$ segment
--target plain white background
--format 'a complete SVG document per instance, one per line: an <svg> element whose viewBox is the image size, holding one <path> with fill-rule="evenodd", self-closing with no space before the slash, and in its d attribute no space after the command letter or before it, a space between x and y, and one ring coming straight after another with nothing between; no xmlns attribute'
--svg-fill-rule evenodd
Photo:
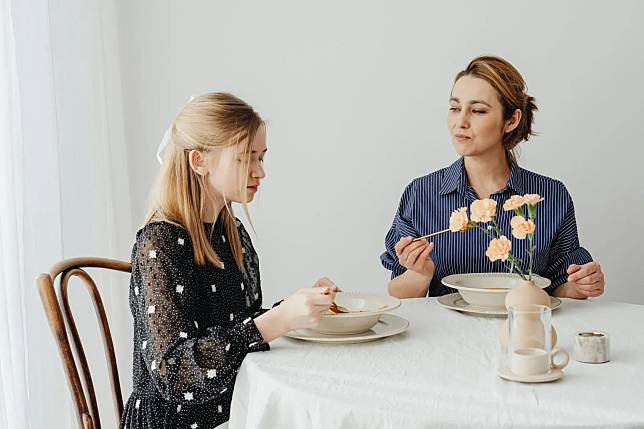
<svg viewBox="0 0 644 429"><path fill-rule="evenodd" d="M447 103L454 75L478 54L494 54L507 58L521 71L539 107L535 128L541 134L522 146L522 166L565 182L574 199L581 242L603 266L607 276L606 299L644 304L641 219L644 212L642 126L644 92L643 3L636 1L483 2L335 1L316 3L289 1L255 2L80 0L59 1L13 1L23 121L34 125L23 131L25 146L25 282L61 258L93 255L126 259L146 210L149 191L158 171L155 149L174 116L191 95L216 91L230 91L252 104L268 122L267 177L251 207L267 305L327 274L345 290L385 291L389 276L378 260L404 186L413 179L450 164L456 159L446 126ZM29 410L32 427L70 427L74 419L62 368L33 285L27 287ZM127 303L127 275L103 283L126 399L131 390L131 317ZM106 380L99 341L87 347L97 380ZM103 382L98 388L104 426L113 426L109 391ZM91 309L80 315L81 334L96 332ZM79 293L73 304L79 309L85 294Z"/></svg>
<svg viewBox="0 0 644 429"><path fill-rule="evenodd" d="M389 274L381 267L378 258L404 186L414 178L450 164L456 158L446 127L447 102L454 75L478 54L497 54L509 60L521 71L539 107L535 128L541 134L523 146L522 166L565 182L574 199L581 242L603 266L607 277L606 299L644 303L644 271L640 250L642 232L637 225L644 209L644 186L640 170L644 156L641 120L644 113L642 2L543 2L519 5L515 2L291 2L239 3L138 1L120 3L119 14L124 111L134 225L142 222L149 189L159 167L153 154L166 128L190 95L213 91L230 91L252 104L268 122L267 177L252 208L265 292L269 302L310 284L319 276L328 275L344 290L385 291Z"/></svg>

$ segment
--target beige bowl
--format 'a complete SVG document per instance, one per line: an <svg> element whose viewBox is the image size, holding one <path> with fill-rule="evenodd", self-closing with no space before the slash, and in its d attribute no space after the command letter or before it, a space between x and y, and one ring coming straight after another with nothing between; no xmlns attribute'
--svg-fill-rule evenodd
<svg viewBox="0 0 644 429"><path fill-rule="evenodd" d="M468 274L457 274L444 277L441 281L444 285L458 290L463 299L469 304L478 306L498 309L505 308L505 298L509 290L520 285L523 281L517 274L503 273L470 273ZM549 279L532 274L532 278L536 285L542 289L547 287L552 283Z"/></svg>
<svg viewBox="0 0 644 429"><path fill-rule="evenodd" d="M392 310L400 306L400 300L391 296L366 292L341 292L335 295L335 303L339 306L346 308L350 312L336 314L330 311L323 316L319 325L312 329L320 333L335 335L355 334L365 332L372 328L378 321L382 313Z"/></svg>

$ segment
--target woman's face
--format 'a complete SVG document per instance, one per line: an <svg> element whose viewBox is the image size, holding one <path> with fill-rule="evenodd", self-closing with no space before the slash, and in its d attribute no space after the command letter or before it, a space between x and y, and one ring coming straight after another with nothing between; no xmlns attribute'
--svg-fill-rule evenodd
<svg viewBox="0 0 644 429"><path fill-rule="evenodd" d="M227 201L242 203L244 200L248 202L252 201L260 185L260 181L266 176L263 166L263 161L267 150L265 126L260 125L250 146L250 154L245 154L242 145L236 145L205 153L205 166L207 170L207 180L210 190L217 199L225 197ZM243 172L246 164L248 164L248 176L246 185L243 190L244 182Z"/></svg>
<svg viewBox="0 0 644 429"><path fill-rule="evenodd" d="M447 121L453 144L458 154L462 156L477 156L498 151L503 152L502 139L503 134L512 131L520 118L520 111L516 113L506 122L503 118L503 108L495 90L488 82L482 79L470 76L464 76L455 83L451 94Z"/></svg>

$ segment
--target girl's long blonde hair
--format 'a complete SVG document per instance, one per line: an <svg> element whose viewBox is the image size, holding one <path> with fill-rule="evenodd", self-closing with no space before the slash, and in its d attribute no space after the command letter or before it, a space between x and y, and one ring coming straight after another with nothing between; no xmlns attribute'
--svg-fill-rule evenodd
<svg viewBox="0 0 644 429"><path fill-rule="evenodd" d="M211 244L203 224L202 214L206 205L211 203L206 177L198 174L190 167L189 154L191 150L207 151L237 145L243 145L246 163L240 171L239 183L244 197L243 205L245 213L249 217L246 198L246 190L250 159L251 144L259 127L264 124L258 113L249 105L239 98L227 93L209 93L192 99L177 115L171 127L170 134L171 139L165 151L162 167L152 194L150 208L145 220L145 224L155 221L166 221L184 227L190 235L196 264L204 265L206 261L223 268L223 263ZM225 206L220 215L228 236L236 263L241 268L243 259L242 246L231 204L224 195Z"/></svg>

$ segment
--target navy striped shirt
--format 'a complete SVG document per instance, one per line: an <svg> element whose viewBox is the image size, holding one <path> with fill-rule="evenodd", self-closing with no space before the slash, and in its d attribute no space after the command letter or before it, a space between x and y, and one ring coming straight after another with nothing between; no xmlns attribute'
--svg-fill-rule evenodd
<svg viewBox="0 0 644 429"><path fill-rule="evenodd" d="M593 261L587 249L580 247L572 199L563 183L512 165L510 177L505 187L490 196L497 204L497 222L507 238L512 241L512 254L525 261L529 260L527 250L528 240L518 240L511 235L510 219L515 215L513 211L506 212L502 208L505 201L513 195L538 194L545 198L537 207L534 262L534 273L550 279L553 283L545 290L551 294L555 288L566 282L568 276L566 271L570 264L583 264ZM449 217L452 211L461 207L468 207L477 197L467 180L462 157L450 166L416 179L409 184L404 191L392 225L385 238L386 251L380 257L383 266L392 272L392 279L407 271L398 261L394 248L395 244L404 236L416 237L449 228ZM448 232L431 238L435 245L431 255L436 267L429 289L428 296L438 296L457 291L441 284L441 279L450 274L480 272L508 272L503 261L492 262L484 255L491 238L479 229L471 229L463 233Z"/></svg>

